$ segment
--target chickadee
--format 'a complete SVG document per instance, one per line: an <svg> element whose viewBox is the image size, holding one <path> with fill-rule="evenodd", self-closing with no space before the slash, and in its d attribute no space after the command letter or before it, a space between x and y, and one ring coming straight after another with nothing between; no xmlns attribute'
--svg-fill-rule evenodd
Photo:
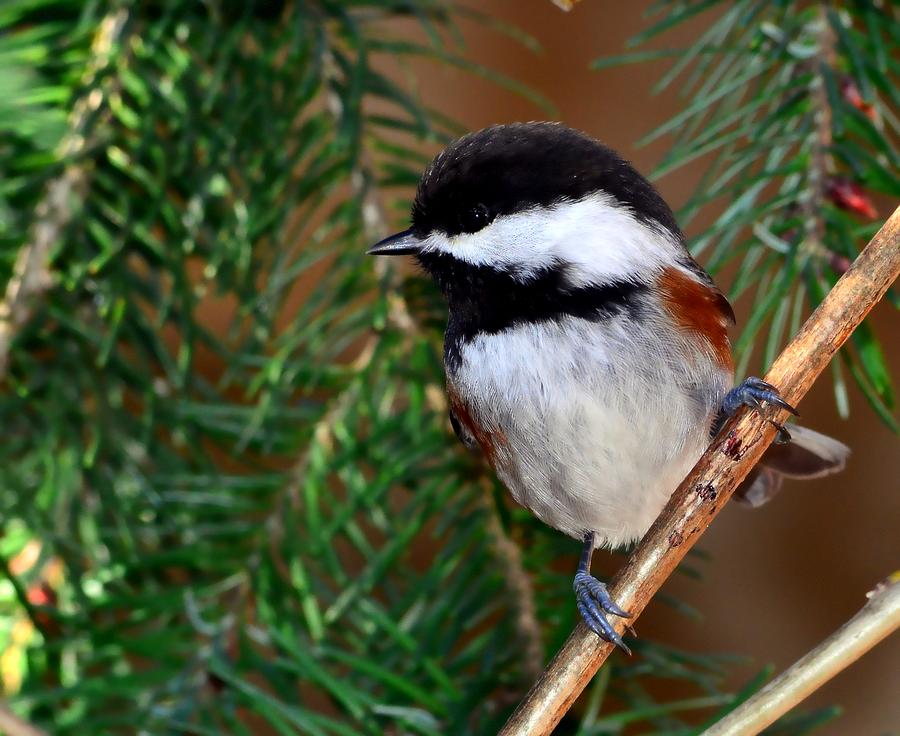
<svg viewBox="0 0 900 736"><path fill-rule="evenodd" d="M621 546L641 538L726 418L744 404L759 410L764 402L794 412L773 387L754 377L732 389L734 368L727 330L735 318L729 302L686 249L684 237L669 207L650 183L616 153L585 134L556 123L535 122L491 127L456 140L432 161L418 185L409 229L383 240L367 251L374 255L411 254L441 288L450 306L443 353L452 428L467 447L480 450L515 499L548 525L584 542L574 582L577 607L588 626L602 638L628 650L606 615L627 616L588 569L594 548ZM773 446L738 493L756 505L779 488L782 476L812 478L841 470L850 451L841 443L809 430L792 426L793 443Z"/></svg>

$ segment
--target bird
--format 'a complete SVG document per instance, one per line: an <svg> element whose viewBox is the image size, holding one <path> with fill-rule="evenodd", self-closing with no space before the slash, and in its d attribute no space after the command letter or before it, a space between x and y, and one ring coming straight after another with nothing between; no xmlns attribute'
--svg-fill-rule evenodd
<svg viewBox="0 0 900 736"><path fill-rule="evenodd" d="M556 121L494 125L451 142L426 168L417 186L408 229L381 240L366 252L381 256L411 255L444 293L449 311L443 353L450 426L465 446L482 454L513 497L544 523L583 543L573 583L576 607L587 626L601 638L631 652L608 617L630 617L611 597L605 584L589 573L594 549L623 547L641 538L729 416L745 405L763 413L769 405L797 413L770 384L751 376L734 387L734 365L728 331L736 319L728 299L690 253L673 212L651 183L613 150L586 134ZM736 494L756 506L775 494L784 477L813 478L842 470L850 450L837 440L792 424L790 431L779 425L779 438Z"/></svg>

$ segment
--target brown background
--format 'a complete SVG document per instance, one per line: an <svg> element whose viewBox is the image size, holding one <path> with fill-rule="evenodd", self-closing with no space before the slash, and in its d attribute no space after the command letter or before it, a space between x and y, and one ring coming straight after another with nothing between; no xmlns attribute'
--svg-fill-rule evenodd
<svg viewBox="0 0 900 736"><path fill-rule="evenodd" d="M752 661L740 670L735 685L768 662L781 671L854 613L862 605L866 591L900 564L900 443L867 406L861 394L851 387L851 418L845 422L836 415L828 377L824 377L800 406L805 423L849 443L854 451L847 471L839 476L804 484L791 484L787 491L761 510L727 509L700 544L713 558L702 566L705 579L699 583L680 576L666 588L703 612L704 620L692 622L652 604L638 625L641 634L702 652L722 651L752 654ZM620 151L647 173L667 148L665 140L638 150L634 141L675 112L681 103L673 93L652 97L651 90L665 64L644 64L592 73L587 64L598 56L623 52L626 39L648 26L644 13L648 3L584 0L570 13L563 13L548 0L488 0L477 5L480 10L513 23L538 38L543 50L539 55L480 27L466 26L467 55L537 89L558 107L558 119L588 132ZM832 681L807 702L807 706L842 705L846 714L820 732L827 735L900 733L900 636L896 635ZM472 129L495 123L548 117L529 102L461 72L423 63L418 71L422 94L431 104L454 115ZM893 378L900 384L900 317L884 304L874 314L874 325L887 345ZM703 165L701 161L658 182L664 196L676 209L692 191ZM668 47L688 43L703 19L692 28L683 28L665 37ZM749 306L742 300L735 305L740 324ZM891 202L878 202L882 217L888 214ZM697 232L702 220L690 225L688 235Z"/></svg>

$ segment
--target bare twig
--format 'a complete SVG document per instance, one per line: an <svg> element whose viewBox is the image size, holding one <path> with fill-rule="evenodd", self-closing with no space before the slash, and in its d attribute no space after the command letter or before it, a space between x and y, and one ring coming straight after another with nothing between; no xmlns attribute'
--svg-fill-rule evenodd
<svg viewBox="0 0 900 736"><path fill-rule="evenodd" d="M0 379L6 372L12 340L21 329L30 320L36 299L48 290L52 284L50 265L52 251L72 217L73 211L73 198L82 194L88 177L84 165L69 164L59 176L48 184L45 196L37 206L30 241L23 246L17 255L13 272L0 305ZM103 103L104 95L100 87L96 87L75 104L70 116L68 130L58 147L58 156L64 161L75 156L85 149L88 123ZM91 56L82 79L82 83L86 88L109 63L112 51L118 40L127 19L127 10L119 9L106 16L101 23L91 47Z"/></svg>
<svg viewBox="0 0 900 736"><path fill-rule="evenodd" d="M704 732L702 736L752 736L759 733L900 627L900 573L895 573L869 594L869 600L859 612L835 632L744 703Z"/></svg>
<svg viewBox="0 0 900 736"><path fill-rule="evenodd" d="M827 81L824 69L836 69L834 33L828 20L824 3L819 9L817 21L819 25L818 40L818 50L812 61L813 82L811 91L814 125L810 135L813 139L808 173L810 186L808 193L801 206L807 231L806 236L813 248L825 250L824 243L826 227L824 201L826 197L828 179L833 174L834 164L830 152L832 144L832 125L833 113L828 93Z"/></svg>
<svg viewBox="0 0 900 736"><path fill-rule="evenodd" d="M537 613L533 582L524 565L521 549L505 532L487 483L481 496L487 513L486 531L492 542L493 551L505 573L505 583L512 599L512 610L517 636L521 644L520 662L524 675L523 680L527 681L540 675L543 666L544 644Z"/></svg>
<svg viewBox="0 0 900 736"><path fill-rule="evenodd" d="M4 703L0 701L0 733L10 736L47 736L46 732L34 726L17 715Z"/></svg>
<svg viewBox="0 0 900 736"><path fill-rule="evenodd" d="M579 0L551 0L556 6L567 12L570 11Z"/></svg>
<svg viewBox="0 0 900 736"><path fill-rule="evenodd" d="M613 580L610 589L613 599L632 614L631 624L699 538L773 440L776 431L768 420L745 409L727 424L674 494L650 530ZM796 405L842 345L900 273L900 208L896 210L773 364L765 379L779 388L786 401ZM580 622L500 733L504 736L550 734L614 647L601 640ZM618 620L618 629L622 632L626 621ZM783 418L783 411L773 418Z"/></svg>

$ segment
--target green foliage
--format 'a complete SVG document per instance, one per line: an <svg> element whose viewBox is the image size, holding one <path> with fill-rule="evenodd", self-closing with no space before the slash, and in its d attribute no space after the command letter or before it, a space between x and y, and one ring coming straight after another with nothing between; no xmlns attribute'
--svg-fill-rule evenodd
<svg viewBox="0 0 900 736"><path fill-rule="evenodd" d="M442 396L439 339L443 309L432 287L420 278L378 268L362 252L386 228L386 212L401 212L427 156L421 143L440 144L458 131L452 120L423 106L386 68L414 54L509 82L467 61L456 22L484 22L533 46L522 34L444 0L318 0L314 2L93 2L14 0L0 6L0 281L9 289L17 259L30 251L48 223L57 230L48 279L28 300L28 317L12 336L0 400L5 437L0 459L2 685L15 709L53 734L146 733L223 734L491 733L505 719L542 656L559 643L575 621L568 574L553 570L556 560L577 554L572 544L501 501L503 494L450 437ZM570 728L582 734L616 734L628 727L672 734L737 701L719 690L729 658L695 655L639 639L635 660L616 659L592 685L584 714ZM61 184L65 197L50 213L42 206L51 185ZM679 683L679 701L654 695L667 682ZM879 354L864 344L867 377Z"/></svg>
<svg viewBox="0 0 900 736"><path fill-rule="evenodd" d="M713 273L732 265L731 299L751 298L752 310L736 344L739 373L745 372L755 351L764 370L796 331L807 309L817 305L882 222L869 195L884 195L889 207L900 195L900 99L897 82L900 63L891 51L900 36L900 19L892 3L858 2L800 4L795 2L665 0L654 7L660 19L631 41L634 47L662 41L667 33L704 15L711 17L701 35L686 49L649 49L597 62L594 67L667 58L675 59L656 87L658 91L675 84L684 100L683 110L643 138L644 143L669 135L673 144L655 172L658 177L700 159L706 172L678 216L683 225L707 208L716 213L714 221L693 239L692 250ZM894 430L898 430L894 391L879 343L870 328L857 331L833 371L837 407L844 417L849 411L843 370L848 369L874 409Z"/></svg>

